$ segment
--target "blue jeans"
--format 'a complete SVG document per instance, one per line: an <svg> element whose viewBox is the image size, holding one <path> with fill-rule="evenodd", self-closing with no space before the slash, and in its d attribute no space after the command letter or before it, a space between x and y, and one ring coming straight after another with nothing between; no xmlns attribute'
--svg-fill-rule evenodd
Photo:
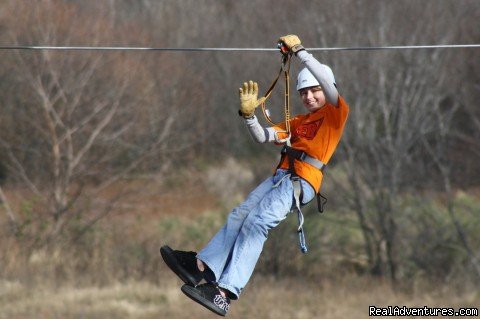
<svg viewBox="0 0 480 319"><path fill-rule="evenodd" d="M245 201L231 211L225 224L220 230L210 241L206 247L198 253L197 257L207 265L215 276L215 280L221 288L228 290L232 295L232 299L238 299L239 295L251 276L267 238L269 230L277 226L288 214L291 210L293 202L293 185L286 170L277 170L276 174L268 178L249 194ZM303 191L303 203L309 202L315 195L315 191L306 181L301 180Z"/></svg>

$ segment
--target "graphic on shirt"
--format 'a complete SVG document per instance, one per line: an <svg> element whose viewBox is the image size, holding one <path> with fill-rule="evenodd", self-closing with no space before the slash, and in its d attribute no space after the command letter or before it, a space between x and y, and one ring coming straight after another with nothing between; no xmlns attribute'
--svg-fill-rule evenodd
<svg viewBox="0 0 480 319"><path fill-rule="evenodd" d="M323 122L324 118L323 117L313 122L308 123L300 125L295 131L296 135L300 138L305 138L309 140L312 140L315 136L316 135L318 130L321 126Z"/></svg>

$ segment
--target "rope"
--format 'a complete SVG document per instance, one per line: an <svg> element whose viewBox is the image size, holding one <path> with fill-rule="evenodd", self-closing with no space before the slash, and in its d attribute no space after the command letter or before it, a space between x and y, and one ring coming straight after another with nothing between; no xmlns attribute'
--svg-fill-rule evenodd
<svg viewBox="0 0 480 319"><path fill-rule="evenodd" d="M276 125L270 117L268 109L266 109L266 101L270 96L282 73L284 74L285 83L284 96L284 100L285 130L280 133L287 133L287 138L283 139L283 140L276 138L276 142L284 142L290 145L290 138L291 134L290 127L290 93L289 95L290 87L290 79L289 74L291 62L291 53L282 53L282 61L280 70L277 76L263 97L260 99L261 103L260 103L263 114L266 120L272 125Z"/></svg>
<svg viewBox="0 0 480 319"><path fill-rule="evenodd" d="M290 136L291 132L290 125L290 78L289 74L290 70L290 64L291 60L290 56L287 56L283 69L285 81L284 98L284 105L285 123L286 131L289 136ZM287 144L288 145L290 144L290 140L288 137Z"/></svg>
<svg viewBox="0 0 480 319"><path fill-rule="evenodd" d="M132 47L110 46L27 46L0 46L0 50L66 50L68 51L77 50L96 51L94 50L105 51L162 51L185 52L200 52L225 51L229 52L234 51L259 52L273 51L278 52L278 48L224 48L220 47L214 48L166 48L144 47ZM441 49L464 48L480 48L480 44L448 44L444 45L422 45L400 46L382 46L360 47L341 47L307 48L308 51L353 51L376 50L394 50L417 49Z"/></svg>

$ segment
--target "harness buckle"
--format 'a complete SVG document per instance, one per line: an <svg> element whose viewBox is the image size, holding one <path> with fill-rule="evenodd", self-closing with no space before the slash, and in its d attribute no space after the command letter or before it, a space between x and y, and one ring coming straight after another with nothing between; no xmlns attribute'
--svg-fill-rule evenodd
<svg viewBox="0 0 480 319"><path fill-rule="evenodd" d="M305 152L301 152L300 157L299 155L299 159L300 161L304 161L307 157L307 153Z"/></svg>

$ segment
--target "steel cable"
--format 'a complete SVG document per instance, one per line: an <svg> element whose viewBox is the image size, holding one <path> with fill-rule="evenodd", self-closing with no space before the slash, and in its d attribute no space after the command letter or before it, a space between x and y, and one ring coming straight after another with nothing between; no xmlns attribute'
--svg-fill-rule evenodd
<svg viewBox="0 0 480 319"><path fill-rule="evenodd" d="M40 46L17 45L13 46L0 46L0 50L61 50L72 51L76 50L101 51L162 51L185 52L204 52L225 51L264 52L273 51L277 52L279 48L226 48L222 47L202 48L197 47L187 48L178 48L166 47L168 48L150 47L100 46ZM379 46L343 47L307 48L308 51L355 51L378 50L396 50L419 49L441 49L464 48L480 48L480 44L446 44L444 45L422 45L388 46Z"/></svg>

